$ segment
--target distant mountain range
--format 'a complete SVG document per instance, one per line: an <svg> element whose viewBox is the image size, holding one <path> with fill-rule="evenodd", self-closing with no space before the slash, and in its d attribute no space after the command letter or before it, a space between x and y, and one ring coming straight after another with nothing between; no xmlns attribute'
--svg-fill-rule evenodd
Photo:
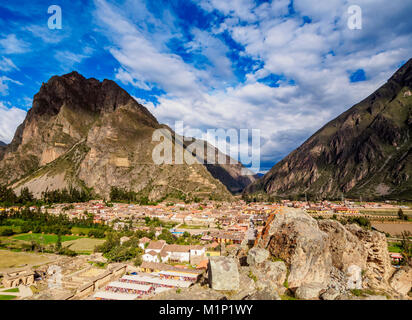
<svg viewBox="0 0 412 320"><path fill-rule="evenodd" d="M339 198L343 195L347 197L369 199L412 199L412 154L411 150L412 122L412 58L404 65L380 88L368 97L328 123L299 147L278 163L260 179L248 186L245 190L245 194L266 194L278 197L302 197L307 196L312 199L317 198Z"/></svg>
<svg viewBox="0 0 412 320"><path fill-rule="evenodd" d="M240 172L245 169L240 163L220 165L195 163L191 165L185 164L169 164L155 165L152 160L152 151L157 142L152 142L152 134L156 129L168 127L159 123L153 115L113 81L109 80L99 81L93 78L87 79L75 72L61 76L55 76L41 86L40 91L34 96L32 108L28 112L25 120L17 129L12 142L1 150L0 157L0 184L7 184L17 192L27 186L38 198L43 191L73 187L86 190L98 196L108 198L112 186L133 191L152 200L171 198L202 198L232 199L232 192L239 192L256 179L254 175L244 176ZM172 132L173 148L178 143L182 143L181 138ZM218 155L219 151L215 148L214 153Z"/></svg>

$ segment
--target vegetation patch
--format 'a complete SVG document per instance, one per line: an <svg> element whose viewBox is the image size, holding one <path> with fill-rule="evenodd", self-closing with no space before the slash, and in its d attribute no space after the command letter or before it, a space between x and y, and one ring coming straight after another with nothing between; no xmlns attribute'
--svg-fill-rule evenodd
<svg viewBox="0 0 412 320"><path fill-rule="evenodd" d="M17 298L17 296L9 295L0 295L0 300L12 300L16 298Z"/></svg>

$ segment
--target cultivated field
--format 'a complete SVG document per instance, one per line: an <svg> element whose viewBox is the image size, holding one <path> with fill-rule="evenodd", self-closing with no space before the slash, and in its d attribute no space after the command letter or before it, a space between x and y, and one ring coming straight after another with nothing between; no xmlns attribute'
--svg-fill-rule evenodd
<svg viewBox="0 0 412 320"><path fill-rule="evenodd" d="M49 244L56 243L58 238L58 236L57 235L47 234L43 234L35 233L31 234L27 233L29 234L23 234L14 236L13 239L15 239L25 241L30 241L34 240L44 244ZM74 240L80 238L77 236L61 236L61 240L62 242Z"/></svg>
<svg viewBox="0 0 412 320"><path fill-rule="evenodd" d="M48 255L31 253L21 252L16 252L5 250L0 250L0 271L4 271L5 269L22 267L27 265L31 266L43 264L52 261L53 257Z"/></svg>
<svg viewBox="0 0 412 320"><path fill-rule="evenodd" d="M388 233L392 236L400 235L404 231L408 231L412 233L412 223L395 223L397 222L392 223L388 222L389 223L371 222L372 226L374 227L378 230L383 232Z"/></svg>
<svg viewBox="0 0 412 320"><path fill-rule="evenodd" d="M106 241L102 239L80 238L76 240L66 241L61 245L65 246L69 246L70 249L75 251L79 253L92 253L95 247L96 246L100 245Z"/></svg>

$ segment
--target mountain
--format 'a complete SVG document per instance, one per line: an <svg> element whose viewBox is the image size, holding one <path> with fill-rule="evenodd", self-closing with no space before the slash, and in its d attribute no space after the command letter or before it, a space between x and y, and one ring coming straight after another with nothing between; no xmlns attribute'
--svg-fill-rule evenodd
<svg viewBox="0 0 412 320"><path fill-rule="evenodd" d="M230 171L222 167L223 171L231 177L227 187L211 174L205 165L195 161L193 165L181 164L169 164L155 165L152 160L153 149L159 142L152 141L152 134L157 129L168 129L166 125L159 124L153 115L113 81L105 79L101 82L93 78L87 79L75 71L62 76L53 76L47 83L43 83L38 93L34 96L32 108L28 112L24 121L17 129L12 141L6 148L0 163L0 184L8 184L17 192L26 186L38 197L44 191L73 187L90 191L99 196L108 198L111 186L134 191L153 200L168 197L212 197L226 199L231 199L232 195L228 190L236 181L242 188L254 180L254 176L244 177L240 175L243 168L240 164L230 165ZM173 149L179 139L172 131Z"/></svg>
<svg viewBox="0 0 412 320"><path fill-rule="evenodd" d="M0 160L2 159L6 149L7 144L1 141L0 142Z"/></svg>
<svg viewBox="0 0 412 320"><path fill-rule="evenodd" d="M367 199L412 199L412 154L411 150L412 102L412 59L405 64L381 87L368 97L328 123L299 147L274 166L265 176L249 186L244 190L245 194L252 194L261 193L279 197L303 197L305 192L309 198L339 198L343 195L347 197Z"/></svg>

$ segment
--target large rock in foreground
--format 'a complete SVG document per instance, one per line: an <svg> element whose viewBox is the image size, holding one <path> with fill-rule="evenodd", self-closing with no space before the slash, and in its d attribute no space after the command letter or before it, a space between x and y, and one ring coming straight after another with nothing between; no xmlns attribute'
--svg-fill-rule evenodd
<svg viewBox="0 0 412 320"><path fill-rule="evenodd" d="M258 247L268 249L271 255L284 261L289 269L288 283L290 288L297 288L304 284L316 283L325 286L329 283L332 264L327 234L320 230L316 221L301 210L287 209L281 213L277 214L271 223L264 231L258 243Z"/></svg>
<svg viewBox="0 0 412 320"><path fill-rule="evenodd" d="M406 296L411 289L412 285L412 268L410 267L402 267L402 268L395 272L391 279L390 280L390 284L393 289L401 294Z"/></svg>
<svg viewBox="0 0 412 320"><path fill-rule="evenodd" d="M214 257L210 258L209 263L209 283L212 289L217 290L231 291L235 291L239 289L239 273L237 264L234 258L225 257Z"/></svg>

